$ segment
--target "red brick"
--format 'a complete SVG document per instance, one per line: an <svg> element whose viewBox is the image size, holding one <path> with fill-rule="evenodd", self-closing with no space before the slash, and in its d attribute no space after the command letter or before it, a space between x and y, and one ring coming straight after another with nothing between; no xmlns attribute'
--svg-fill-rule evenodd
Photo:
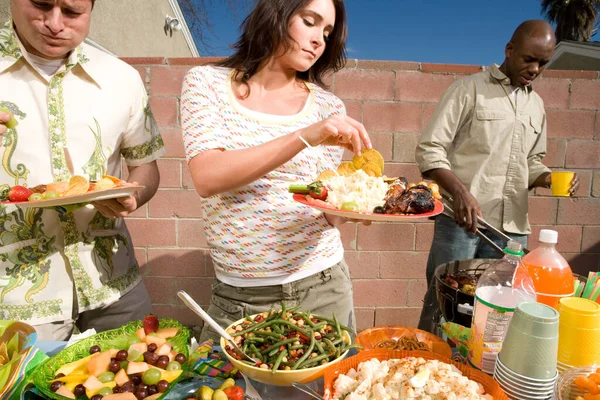
<svg viewBox="0 0 600 400"><path fill-rule="evenodd" d="M431 247L432 242L434 233L434 223L426 223L424 224L416 224L416 251L425 251L427 255Z"/></svg>
<svg viewBox="0 0 600 400"><path fill-rule="evenodd" d="M379 278L380 261L379 260L379 252L368 252L346 251L344 255L345 260L349 266L352 279L375 279Z"/></svg>
<svg viewBox="0 0 600 400"><path fill-rule="evenodd" d="M595 170L593 174L592 194L593 197L600 197L600 171Z"/></svg>
<svg viewBox="0 0 600 400"><path fill-rule="evenodd" d="M597 111L596 114L596 123L595 134L594 138L598 140L599 138L600 140L600 112Z"/></svg>
<svg viewBox="0 0 600 400"><path fill-rule="evenodd" d="M135 247L134 250L136 259L139 265L142 276L146 276L147 256L147 248Z"/></svg>
<svg viewBox="0 0 600 400"><path fill-rule="evenodd" d="M175 278L177 286L177 290L182 290L186 292L199 304L210 304L211 294L212 293L211 286L214 281L214 278L197 278L183 277Z"/></svg>
<svg viewBox="0 0 600 400"><path fill-rule="evenodd" d="M587 253L600 253L600 226L587 226L583 228L583 235L582 242L581 251ZM597 222L600 223L600 221Z"/></svg>
<svg viewBox="0 0 600 400"><path fill-rule="evenodd" d="M201 248L206 249L208 247L202 219L183 219L177 221L177 243L179 247L186 248Z"/></svg>
<svg viewBox="0 0 600 400"><path fill-rule="evenodd" d="M184 189L188 189L195 190L195 186L191 175L191 172L189 168L189 164L186 162L182 169L182 188Z"/></svg>
<svg viewBox="0 0 600 400"><path fill-rule="evenodd" d="M420 135L415 133L394 133L394 153L393 160L397 162L404 163L415 163L415 150L419 142Z"/></svg>
<svg viewBox="0 0 600 400"><path fill-rule="evenodd" d="M541 225L532 227L532 232L528 240L528 249L536 249L540 244L538 240L539 236L539 231L542 229L550 229L558 232L558 243L556 248L558 252L577 252L581 250L582 236L582 227L578 226L552 225Z"/></svg>
<svg viewBox="0 0 600 400"><path fill-rule="evenodd" d="M559 200L558 220L558 224L567 225L597 225L600 220L600 199L570 199L568 198Z"/></svg>
<svg viewBox="0 0 600 400"><path fill-rule="evenodd" d="M422 72L446 73L457 74L471 74L479 72L483 70L482 66L470 65L447 64L422 63L421 68Z"/></svg>
<svg viewBox="0 0 600 400"><path fill-rule="evenodd" d="M367 250L392 251L397 250L414 250L415 228L414 224L395 223L393 224L374 224L370 226L358 225L358 232L357 249L362 251Z"/></svg>
<svg viewBox="0 0 600 400"><path fill-rule="evenodd" d="M420 72L398 72L396 75L396 82L395 99L400 101L419 102L438 102L442 94L450 85L454 80L454 76L450 75L428 74Z"/></svg>
<svg viewBox="0 0 600 400"><path fill-rule="evenodd" d="M197 218L202 216L202 211L198 194L193 190L159 190L152 200L149 209L149 215L153 218L167 218L171 217L186 218Z"/></svg>
<svg viewBox="0 0 600 400"><path fill-rule="evenodd" d="M593 111L569 110L547 110L547 127L548 137L553 138L553 137L568 138L590 139L594 137L595 112Z"/></svg>
<svg viewBox="0 0 600 400"><path fill-rule="evenodd" d="M160 159L157 163L159 168L160 174L160 188L181 188L181 160L164 159Z"/></svg>
<svg viewBox="0 0 600 400"><path fill-rule="evenodd" d="M427 253L421 252L380 252L380 277L383 279L421 279L425 277L425 273L428 255Z"/></svg>
<svg viewBox="0 0 600 400"><path fill-rule="evenodd" d="M396 307L405 306L407 299L407 289L408 285L406 281L398 280L357 280L353 282L354 302L355 306L360 307L367 307L371 306L378 307Z"/></svg>
<svg viewBox="0 0 600 400"><path fill-rule="evenodd" d="M205 250L167 249L149 249L148 253L147 276L160 277L192 277L207 276L206 271L206 264L205 259L210 256Z"/></svg>
<svg viewBox="0 0 600 400"><path fill-rule="evenodd" d="M371 102L364 104L364 125L368 131L391 132L420 132L421 126L422 112L422 108L420 104Z"/></svg>
<svg viewBox="0 0 600 400"><path fill-rule="evenodd" d="M356 250L357 236L357 225L359 224L353 223L347 223L342 225L338 228L341 234L341 238L343 245L344 249L349 250Z"/></svg>
<svg viewBox="0 0 600 400"><path fill-rule="evenodd" d="M542 98L546 109L551 108L568 108L569 104L570 86L570 81L566 79L555 79L541 78L536 80L533 85L534 89Z"/></svg>
<svg viewBox="0 0 600 400"><path fill-rule="evenodd" d="M549 138L547 141L547 155L543 158L543 163L550 168L563 168L565 164L566 152L567 144L567 140L563 139Z"/></svg>
<svg viewBox="0 0 600 400"><path fill-rule="evenodd" d="M164 247L175 246L176 244L175 220L165 219L135 219L129 218L127 221L127 225L132 236L134 244L137 246Z"/></svg>
<svg viewBox="0 0 600 400"><path fill-rule="evenodd" d="M580 108L596 110L600 109L600 81L578 80L574 80L572 84L571 104L570 105L571 108Z"/></svg>
<svg viewBox="0 0 600 400"><path fill-rule="evenodd" d="M427 290L427 284L426 279L419 279L415 280L410 280L408 284L408 291L407 306L412 307L422 307L423 303L424 296Z"/></svg>
<svg viewBox="0 0 600 400"><path fill-rule="evenodd" d="M416 308L378 308L375 312L375 326L392 326L397 325L411 327L417 327L421 311L421 307Z"/></svg>
<svg viewBox="0 0 600 400"><path fill-rule="evenodd" d="M362 102L358 101L345 101L344 103L346 107L346 111L347 115L356 120L362 123L363 119L362 112Z"/></svg>
<svg viewBox="0 0 600 400"><path fill-rule="evenodd" d="M375 309L371 308L355 308L354 312L356 317L357 326L356 328L358 333L366 329L374 327L375 317Z"/></svg>
<svg viewBox="0 0 600 400"><path fill-rule="evenodd" d="M586 278L590 272L596 272L600 270L600 254L582 253L566 253L561 255L563 255L569 264L574 274L578 274Z"/></svg>
<svg viewBox="0 0 600 400"><path fill-rule="evenodd" d="M415 164L411 164L403 163L404 164L397 163L391 163L386 165L386 175L392 177L401 177L403 176L407 178L409 182L413 182L415 183L421 181L421 175L418 166Z"/></svg>
<svg viewBox="0 0 600 400"><path fill-rule="evenodd" d="M121 60L126 63L132 65L160 65L165 64L165 60L166 61L164 57L120 57Z"/></svg>
<svg viewBox="0 0 600 400"><path fill-rule="evenodd" d="M166 151L163 157L180 158L184 158L185 156L184 144L180 128L161 128L160 132L164 142Z"/></svg>
<svg viewBox="0 0 600 400"><path fill-rule="evenodd" d="M153 114L159 127L168 127L177 125L178 117L178 104L176 98L172 97L150 97L150 103Z"/></svg>
<svg viewBox="0 0 600 400"><path fill-rule="evenodd" d="M140 207L136 210L133 213L129 214L129 218L147 218L148 216L148 204L144 204L144 205Z"/></svg>
<svg viewBox="0 0 600 400"><path fill-rule="evenodd" d="M597 71L586 71L564 70L545 70L542 75L542 77L549 78L555 78L578 79L597 79Z"/></svg>
<svg viewBox="0 0 600 400"><path fill-rule="evenodd" d="M423 104L423 108L422 125L423 129L425 129L431 118L437 106L437 104Z"/></svg>
<svg viewBox="0 0 600 400"><path fill-rule="evenodd" d="M159 277L144 277L144 283L146 286L153 304L172 304L176 303L176 291L175 280L171 278Z"/></svg>
<svg viewBox="0 0 600 400"><path fill-rule="evenodd" d="M554 198L529 197L529 219L530 223L536 225L540 224L552 225L556 224L558 205L558 199Z"/></svg>
<svg viewBox="0 0 600 400"><path fill-rule="evenodd" d="M166 60L169 65L182 65L197 66L210 64L224 59L224 57L181 57L179 58L169 58Z"/></svg>
<svg viewBox="0 0 600 400"><path fill-rule="evenodd" d="M566 165L567 168L591 168L596 169L600 168L600 141L592 140L574 140L568 142L567 148Z"/></svg>
<svg viewBox="0 0 600 400"><path fill-rule="evenodd" d="M192 325L202 326L203 322L194 312L184 305L165 305L153 304L153 312L157 317L162 318L170 318L176 320L182 324L187 326ZM208 304L204 305L200 304L203 306L208 306Z"/></svg>
<svg viewBox="0 0 600 400"><path fill-rule="evenodd" d="M360 69L388 70L410 70L415 71L419 69L420 65L418 62L389 61L385 60L358 60L357 68Z"/></svg>
<svg viewBox="0 0 600 400"><path fill-rule="evenodd" d="M138 72L139 73L141 78L144 83L148 83L146 82L147 74L146 67L142 66L137 66L135 67L134 67Z"/></svg>
<svg viewBox="0 0 600 400"><path fill-rule="evenodd" d="M159 66L150 68L150 92L151 96L172 96L179 97L181 93L182 84L184 77L190 69L189 67Z"/></svg>
<svg viewBox="0 0 600 400"><path fill-rule="evenodd" d="M392 100L394 95L394 73L390 71L356 70L349 70L345 69L335 74L334 85L334 93L342 99L378 100Z"/></svg>

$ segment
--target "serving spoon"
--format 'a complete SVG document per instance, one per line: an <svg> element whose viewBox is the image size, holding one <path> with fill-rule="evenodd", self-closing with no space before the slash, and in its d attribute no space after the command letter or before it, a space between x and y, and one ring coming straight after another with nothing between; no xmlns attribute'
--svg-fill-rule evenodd
<svg viewBox="0 0 600 400"><path fill-rule="evenodd" d="M246 360L255 364L259 361L251 357L246 354L235 342L232 336L228 333L214 320L184 291L178 291L178 296L188 308L189 308L203 319L207 323L222 337ZM227 349L222 349L225 351Z"/></svg>

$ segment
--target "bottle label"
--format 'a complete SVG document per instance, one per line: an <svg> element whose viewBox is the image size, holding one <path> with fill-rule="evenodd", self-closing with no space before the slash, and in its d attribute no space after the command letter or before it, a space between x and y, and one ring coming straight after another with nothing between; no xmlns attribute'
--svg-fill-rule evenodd
<svg viewBox="0 0 600 400"><path fill-rule="evenodd" d="M501 349L502 343L508 329L508 325L514 313L514 308L508 308L495 305L485 301L476 295L475 300L475 305L470 344L469 345L469 361L475 367L489 374L493 373L497 356Z"/></svg>

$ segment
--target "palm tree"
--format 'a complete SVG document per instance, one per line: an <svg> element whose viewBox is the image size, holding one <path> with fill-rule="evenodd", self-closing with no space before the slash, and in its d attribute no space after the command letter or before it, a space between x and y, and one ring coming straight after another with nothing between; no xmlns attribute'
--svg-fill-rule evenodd
<svg viewBox="0 0 600 400"><path fill-rule="evenodd" d="M541 4L542 12L549 22L556 24L555 34L558 43L562 40L583 41L590 41L592 37L598 29L596 25L600 9L600 0L541 0Z"/></svg>

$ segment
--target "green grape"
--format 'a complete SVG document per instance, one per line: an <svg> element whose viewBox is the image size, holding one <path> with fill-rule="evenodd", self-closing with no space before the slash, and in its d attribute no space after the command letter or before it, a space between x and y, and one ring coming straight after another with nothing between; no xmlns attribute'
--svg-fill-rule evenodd
<svg viewBox="0 0 600 400"><path fill-rule="evenodd" d="M52 191L48 191L44 192L43 196L45 199L49 199L58 198L59 196L60 195L56 192Z"/></svg>
<svg viewBox="0 0 600 400"><path fill-rule="evenodd" d="M100 382L104 383L113 381L115 377L115 375L113 372L107 371L102 373L97 377Z"/></svg>
<svg viewBox="0 0 600 400"><path fill-rule="evenodd" d="M129 362L130 361L124 360L120 362L120 366L122 370L123 369L126 370Z"/></svg>
<svg viewBox="0 0 600 400"><path fill-rule="evenodd" d="M167 371L172 371L179 370L182 368L180 363L176 361L170 361L166 368Z"/></svg>
<svg viewBox="0 0 600 400"><path fill-rule="evenodd" d="M341 209L343 210L350 211L359 211L359 206L354 202L346 202L341 205Z"/></svg>
<svg viewBox="0 0 600 400"><path fill-rule="evenodd" d="M96 393L103 396L105 396L111 394L113 394L113 390L109 387L103 387Z"/></svg>
<svg viewBox="0 0 600 400"><path fill-rule="evenodd" d="M43 200L44 198L42 194L40 193L34 193L30 195L28 199L30 201L36 201Z"/></svg>
<svg viewBox="0 0 600 400"><path fill-rule="evenodd" d="M156 385L161 379L161 373L158 369L154 368L152 368L145 371L142 376L142 382L147 385Z"/></svg>

